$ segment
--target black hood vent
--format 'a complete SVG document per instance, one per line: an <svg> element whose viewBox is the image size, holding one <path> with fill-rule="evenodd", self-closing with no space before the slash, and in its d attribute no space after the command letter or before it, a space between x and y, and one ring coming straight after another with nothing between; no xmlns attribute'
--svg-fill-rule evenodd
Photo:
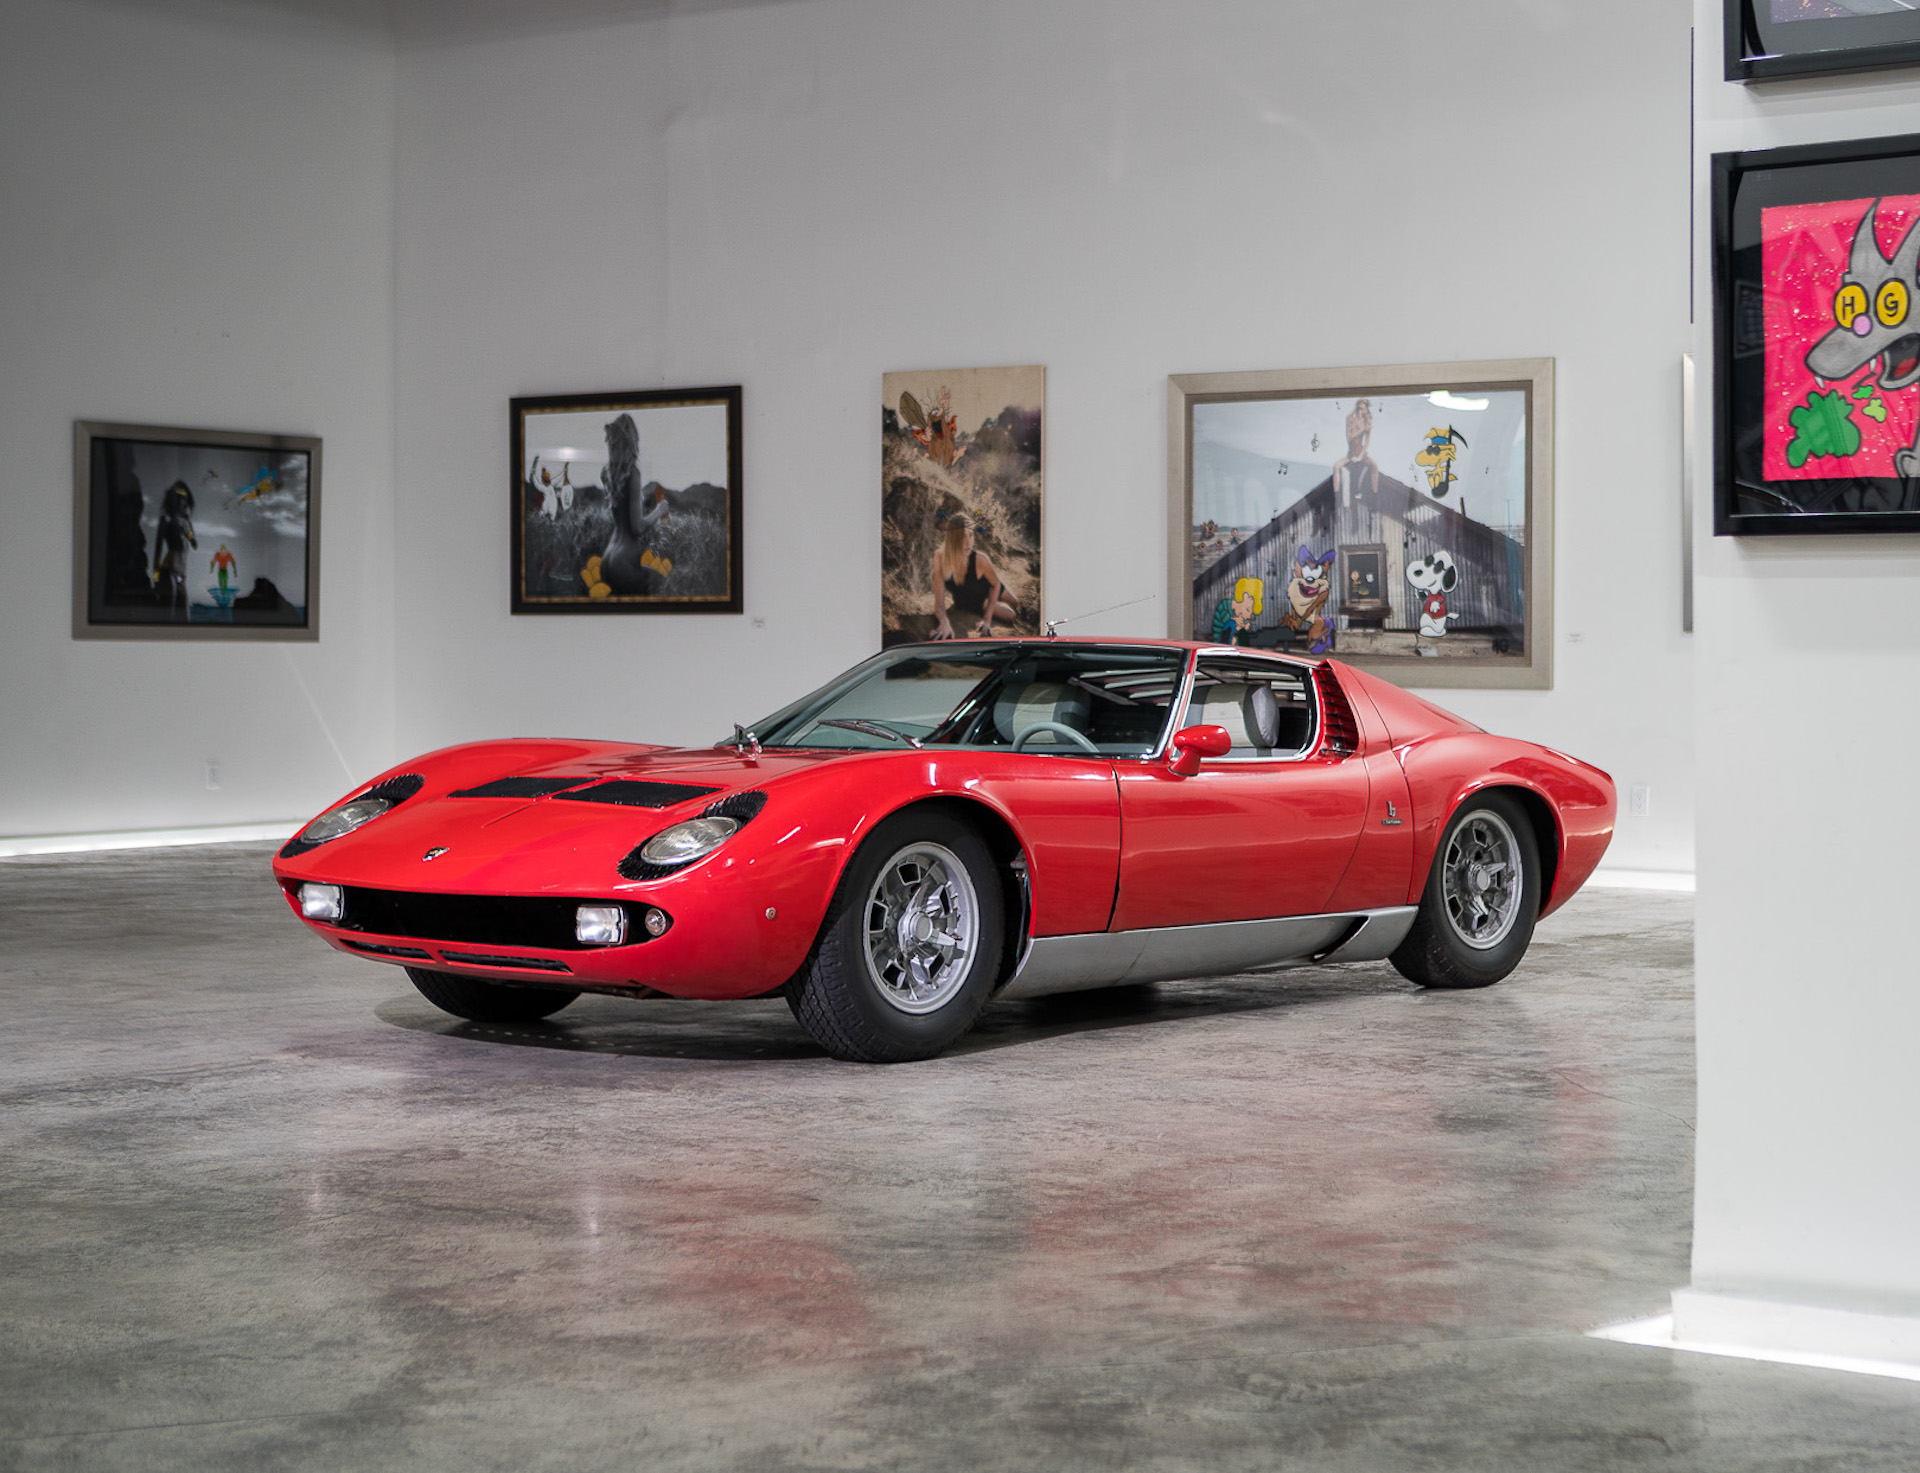
<svg viewBox="0 0 1920 1473"><path fill-rule="evenodd" d="M702 817L731 817L744 824L756 816L767 803L767 793L760 791L747 791L733 793L707 806L702 813Z"/></svg>
<svg viewBox="0 0 1920 1473"><path fill-rule="evenodd" d="M564 801L589 802L621 806L659 809L671 806L719 791L716 787L633 780L615 780L562 795Z"/></svg>
<svg viewBox="0 0 1920 1473"><path fill-rule="evenodd" d="M509 776L473 787L452 792L449 796L456 798L539 798L584 785L591 778L548 778L524 776Z"/></svg>

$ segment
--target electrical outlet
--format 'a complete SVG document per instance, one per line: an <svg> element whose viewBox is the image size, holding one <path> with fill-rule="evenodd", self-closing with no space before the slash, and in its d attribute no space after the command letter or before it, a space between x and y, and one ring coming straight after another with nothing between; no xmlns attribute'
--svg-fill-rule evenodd
<svg viewBox="0 0 1920 1473"><path fill-rule="evenodd" d="M212 791L218 790L221 785L221 765L216 759L208 759L205 763L205 786L207 790Z"/></svg>
<svg viewBox="0 0 1920 1473"><path fill-rule="evenodd" d="M1643 818L1650 816L1650 785L1639 784L1630 787L1630 810L1631 816Z"/></svg>

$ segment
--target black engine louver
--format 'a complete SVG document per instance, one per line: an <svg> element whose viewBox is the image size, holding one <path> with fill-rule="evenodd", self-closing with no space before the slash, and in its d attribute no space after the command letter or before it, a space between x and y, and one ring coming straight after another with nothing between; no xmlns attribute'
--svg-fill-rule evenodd
<svg viewBox="0 0 1920 1473"><path fill-rule="evenodd" d="M391 806L395 806L418 793L425 783L421 775L408 773L392 777L345 801L356 801L369 798L383 799ZM307 852L319 846L303 841L298 833L278 852L280 858L292 858Z"/></svg>
<svg viewBox="0 0 1920 1473"><path fill-rule="evenodd" d="M1320 701L1323 738L1321 749L1326 755L1342 757L1355 753L1359 747L1359 730L1350 703L1332 672L1324 663L1315 668L1315 682Z"/></svg>

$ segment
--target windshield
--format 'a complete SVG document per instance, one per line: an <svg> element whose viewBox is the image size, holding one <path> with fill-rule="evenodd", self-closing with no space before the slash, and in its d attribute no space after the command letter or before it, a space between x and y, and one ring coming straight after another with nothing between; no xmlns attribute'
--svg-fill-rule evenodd
<svg viewBox="0 0 1920 1473"><path fill-rule="evenodd" d="M899 647L868 660L826 686L752 727L763 747L878 749L915 745L978 748L1011 748L1052 755L1147 756L1159 747L1184 671L1186 651L1176 648L1115 648L1055 643L957 643Z"/></svg>

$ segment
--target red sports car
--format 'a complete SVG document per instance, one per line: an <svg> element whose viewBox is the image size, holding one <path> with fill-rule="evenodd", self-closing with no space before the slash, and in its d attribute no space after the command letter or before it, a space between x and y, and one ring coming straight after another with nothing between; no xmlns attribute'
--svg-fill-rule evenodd
<svg viewBox="0 0 1920 1473"><path fill-rule="evenodd" d="M1537 918L1559 906L1591 873L1611 839L1616 797L1607 773L1542 745L1491 735L1392 685L1336 662L1177 642L1050 638L964 641L894 647L709 749L573 740L498 740L442 749L382 776L311 822L280 851L274 870L293 909L333 947L403 967L430 1002L469 1020L534 1020L558 1011L582 992L715 999L784 995L801 1025L833 1056L875 1062L929 1058L962 1037L989 999L1335 961L1386 960L1425 987L1482 987L1506 977L1525 953Z"/></svg>

